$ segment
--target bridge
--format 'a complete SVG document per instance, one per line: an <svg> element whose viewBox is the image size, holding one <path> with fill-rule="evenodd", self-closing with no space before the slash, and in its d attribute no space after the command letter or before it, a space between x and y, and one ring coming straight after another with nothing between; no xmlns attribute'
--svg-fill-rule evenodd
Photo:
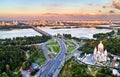
<svg viewBox="0 0 120 77"><path fill-rule="evenodd" d="M33 29L39 33L44 35L54 37L52 35L44 31L39 29L36 27L32 26Z"/></svg>

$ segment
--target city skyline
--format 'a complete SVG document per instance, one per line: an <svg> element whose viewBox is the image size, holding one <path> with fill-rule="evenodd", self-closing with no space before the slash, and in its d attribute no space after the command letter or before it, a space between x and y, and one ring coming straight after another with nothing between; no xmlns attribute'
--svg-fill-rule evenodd
<svg viewBox="0 0 120 77"><path fill-rule="evenodd" d="M88 0L56 0L1 0L0 3L1 7L0 8L0 19L31 19L31 18L36 19L42 19L46 20L47 19L51 19L55 20L57 19L61 20L64 19L69 20L67 19L80 20L84 19L83 20L89 19L88 20L92 18L97 20L101 19L102 20L107 19L106 16L107 18L112 20L114 19L119 20L120 18L120 0ZM103 18L104 17L106 18Z"/></svg>

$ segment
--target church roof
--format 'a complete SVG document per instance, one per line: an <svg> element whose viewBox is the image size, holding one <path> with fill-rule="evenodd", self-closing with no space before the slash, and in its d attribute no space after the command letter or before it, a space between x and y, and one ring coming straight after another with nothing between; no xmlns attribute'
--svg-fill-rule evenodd
<svg viewBox="0 0 120 77"><path fill-rule="evenodd" d="M101 40L100 43L98 45L98 49L104 49L104 46Z"/></svg>

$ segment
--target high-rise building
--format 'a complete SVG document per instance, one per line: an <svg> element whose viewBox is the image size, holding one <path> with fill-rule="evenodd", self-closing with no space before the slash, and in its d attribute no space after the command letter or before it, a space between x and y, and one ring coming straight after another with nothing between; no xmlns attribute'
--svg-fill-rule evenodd
<svg viewBox="0 0 120 77"><path fill-rule="evenodd" d="M5 22L3 21L2 20L1 26L5 26Z"/></svg>

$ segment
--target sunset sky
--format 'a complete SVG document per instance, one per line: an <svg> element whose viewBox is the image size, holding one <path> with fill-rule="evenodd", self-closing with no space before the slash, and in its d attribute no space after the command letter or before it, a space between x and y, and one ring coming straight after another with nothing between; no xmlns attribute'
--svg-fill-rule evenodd
<svg viewBox="0 0 120 77"><path fill-rule="evenodd" d="M114 19L114 17L119 19L120 17L120 0L0 0L0 19L5 18L3 19L12 18L23 18L27 17L40 18L42 19L55 17L63 19L62 18L62 17L65 18L70 19L68 18L73 19L71 18L76 19L77 16L77 18L78 20L80 16L80 20L82 15L83 18L87 17L85 18L96 17L98 18L104 16L109 16Z"/></svg>

